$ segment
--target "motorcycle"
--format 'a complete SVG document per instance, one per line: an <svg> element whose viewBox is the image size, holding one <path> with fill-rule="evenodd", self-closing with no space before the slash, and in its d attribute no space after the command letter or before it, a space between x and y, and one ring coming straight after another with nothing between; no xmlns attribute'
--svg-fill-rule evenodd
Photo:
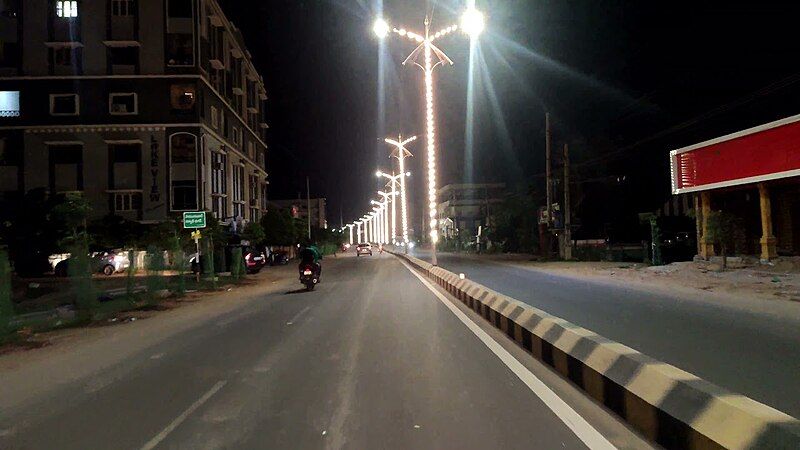
<svg viewBox="0 0 800 450"><path fill-rule="evenodd" d="M318 273L316 269L313 264L303 264L300 269L300 282L305 286L307 291L312 291L317 283L319 282L319 278Z"/></svg>

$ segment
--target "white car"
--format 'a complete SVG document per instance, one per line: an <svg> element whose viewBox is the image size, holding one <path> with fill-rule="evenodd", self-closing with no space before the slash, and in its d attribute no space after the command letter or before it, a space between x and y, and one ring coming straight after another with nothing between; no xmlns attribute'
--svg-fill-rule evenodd
<svg viewBox="0 0 800 450"><path fill-rule="evenodd" d="M361 256L362 254L367 255L367 254L371 256L373 254L371 246L369 243L362 243L357 245L356 252L357 256Z"/></svg>

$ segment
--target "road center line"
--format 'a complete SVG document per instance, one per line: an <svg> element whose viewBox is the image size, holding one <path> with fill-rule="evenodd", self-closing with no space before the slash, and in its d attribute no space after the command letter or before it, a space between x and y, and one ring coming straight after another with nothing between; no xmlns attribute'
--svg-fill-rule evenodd
<svg viewBox="0 0 800 450"><path fill-rule="evenodd" d="M617 449L609 441L545 384L457 307L440 292L426 279L409 265L406 261L398 258L401 263L413 274L471 331L554 413L579 439L591 449Z"/></svg>
<svg viewBox="0 0 800 450"><path fill-rule="evenodd" d="M302 315L310 309L310 306L307 306L300 311L291 319L285 324L287 325L291 325L296 321L298 320L301 315Z"/></svg>
<svg viewBox="0 0 800 450"><path fill-rule="evenodd" d="M220 380L208 391L180 415L176 418L165 428L142 447L141 450L152 450L158 445L173 431L193 413L197 409L207 401L223 387L228 382L224 380Z"/></svg>

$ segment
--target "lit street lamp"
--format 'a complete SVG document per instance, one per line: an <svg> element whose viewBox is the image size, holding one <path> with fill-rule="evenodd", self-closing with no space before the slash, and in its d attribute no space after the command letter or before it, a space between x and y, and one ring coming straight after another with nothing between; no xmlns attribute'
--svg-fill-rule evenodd
<svg viewBox="0 0 800 450"><path fill-rule="evenodd" d="M361 226L363 222L362 220L358 220L354 222L354 223L357 229L356 236L357 244L358 244L362 243L361 234Z"/></svg>
<svg viewBox="0 0 800 450"><path fill-rule="evenodd" d="M417 136L412 136L404 140L401 133L396 141L388 137L384 141L396 148L391 155L398 158L400 174L398 176L400 180L400 184L402 229L402 234L403 242L406 248L409 242L408 231L407 206L406 196L405 179L403 175L410 176L410 172L405 172L405 158L408 156L413 156L409 150L404 146L416 140Z"/></svg>
<svg viewBox="0 0 800 450"><path fill-rule="evenodd" d="M433 81L433 71L438 65L446 63L452 65L453 61L441 50L432 43L436 40L457 30L459 25L452 25L432 34L430 30L430 21L427 16L424 22L425 27L424 36L414 32L392 27L383 19L379 18L373 26L374 33L380 38L386 37L390 31L417 43L415 50L403 61L403 65L411 62L424 70L426 110L426 137L428 176L428 201L430 225L430 234L432 246L432 264L437 265L436 245L439 238L438 233L436 205L436 185L435 123L434 114ZM485 29L483 14L472 7L467 10L462 17L461 29L474 40ZM417 62L422 55L422 63ZM434 55L437 60L434 64Z"/></svg>
<svg viewBox="0 0 800 450"><path fill-rule="evenodd" d="M382 196L384 200L380 202L382 210L382 227L383 233L384 243L388 244L390 242L389 235L389 222L388 205L390 200L394 206L394 197L397 193L387 193L382 191L378 191L378 194Z"/></svg>

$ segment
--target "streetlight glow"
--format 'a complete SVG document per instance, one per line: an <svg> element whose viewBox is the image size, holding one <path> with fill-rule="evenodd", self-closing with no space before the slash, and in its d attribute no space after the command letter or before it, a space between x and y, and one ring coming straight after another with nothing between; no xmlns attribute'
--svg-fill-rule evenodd
<svg viewBox="0 0 800 450"><path fill-rule="evenodd" d="M390 26L384 19L380 18L375 21L373 28L373 31L377 37L382 39L386 37L390 31Z"/></svg>
<svg viewBox="0 0 800 450"><path fill-rule="evenodd" d="M470 8L462 15L461 22L461 30L473 39L477 38L482 33L485 28L485 23L484 16L481 12L474 8Z"/></svg>

